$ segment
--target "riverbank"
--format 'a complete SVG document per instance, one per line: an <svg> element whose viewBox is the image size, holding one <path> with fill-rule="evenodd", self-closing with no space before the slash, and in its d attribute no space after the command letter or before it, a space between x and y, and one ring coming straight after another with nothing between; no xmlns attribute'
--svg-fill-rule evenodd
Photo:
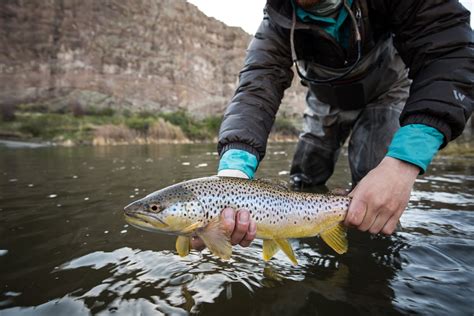
<svg viewBox="0 0 474 316"><path fill-rule="evenodd" d="M98 110L90 108L86 111L80 108L73 108L68 112L64 113L44 111L19 107L13 111L3 111L0 123L0 138L4 146L25 147L60 146L95 145L93 146L111 145L187 143L215 143L221 120L221 116L212 116L198 119L183 111L160 113L141 112L133 113L127 111L116 112L109 108ZM298 117L277 116L269 141L274 142L289 142L296 141L300 130ZM440 156L453 156L474 157L474 142L472 138L462 136L439 152Z"/></svg>
<svg viewBox="0 0 474 316"><path fill-rule="evenodd" d="M161 113L140 112L134 113L125 111L116 112L111 109L93 110L72 109L66 113L53 112L24 109L20 108L5 114L4 112L0 124L0 139L36 143L44 143L62 146L89 145L114 145L137 144L177 143L215 142L221 120L221 116L211 116L199 119L184 111ZM275 123L271 138L274 141L296 141L299 129L296 118L278 117Z"/></svg>

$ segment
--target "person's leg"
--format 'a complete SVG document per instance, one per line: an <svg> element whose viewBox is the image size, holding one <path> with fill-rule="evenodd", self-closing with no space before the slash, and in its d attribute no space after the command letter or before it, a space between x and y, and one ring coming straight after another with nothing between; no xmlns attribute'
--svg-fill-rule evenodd
<svg viewBox="0 0 474 316"><path fill-rule="evenodd" d="M309 91L306 97L307 108L304 114L304 122L303 131L300 135L290 170L290 181L293 188L298 189L305 187L324 184L332 174L341 148L350 132L351 126L360 111L341 111L317 100L315 96Z"/></svg>
<svg viewBox="0 0 474 316"><path fill-rule="evenodd" d="M395 83L388 92L381 96L375 101L362 110L354 125L349 144L349 163L352 175L352 181L354 187L367 173L378 165L384 157L395 132L399 129L399 117L409 95L409 91L410 81L405 78Z"/></svg>

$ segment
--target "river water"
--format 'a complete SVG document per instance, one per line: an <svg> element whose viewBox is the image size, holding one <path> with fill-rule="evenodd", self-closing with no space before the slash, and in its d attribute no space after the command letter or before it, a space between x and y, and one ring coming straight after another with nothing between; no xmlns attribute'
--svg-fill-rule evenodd
<svg viewBox="0 0 474 316"><path fill-rule="evenodd" d="M84 147L66 148L0 148L0 315L27 315L148 314L261 315L353 315L362 314L385 315L413 314L436 315L472 315L474 311L474 191L473 158L458 157L436 158L428 173L418 179L408 208L401 221L404 230L390 237L374 237L354 231L349 232L349 252L341 256L336 255L316 238L292 241L300 265L294 267L281 252L267 264L261 258L261 242L257 241L249 248L235 247L233 259L225 263L205 252L193 252L183 260L175 254L173 236L141 231L127 225L122 216L122 206L155 190L179 181L214 174L218 160L214 151L215 145L156 145L152 146ZM294 144L272 144L256 177L287 179ZM343 153L338 163L337 171L328 184L329 188L348 188L350 179L347 164L347 155Z"/></svg>

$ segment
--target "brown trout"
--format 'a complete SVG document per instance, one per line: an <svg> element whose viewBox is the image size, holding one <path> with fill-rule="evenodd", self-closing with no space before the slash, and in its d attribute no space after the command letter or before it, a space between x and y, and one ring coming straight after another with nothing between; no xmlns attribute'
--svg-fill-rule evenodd
<svg viewBox="0 0 474 316"><path fill-rule="evenodd" d="M340 254L347 252L346 231L342 224L347 212L350 201L350 197L289 191L285 186L265 181L213 176L182 182L152 193L145 197L130 204L124 208L126 220L132 225L145 230L165 232L177 235L176 248L179 256L186 256L190 250L190 238L194 235L198 235L213 254L223 259L230 259L232 252L230 238L220 226L220 213L226 207L249 210L252 219L256 221L257 230L256 238L263 239L263 260L268 261L280 249L286 254L293 264L298 264L288 239L319 236L333 249Z"/></svg>

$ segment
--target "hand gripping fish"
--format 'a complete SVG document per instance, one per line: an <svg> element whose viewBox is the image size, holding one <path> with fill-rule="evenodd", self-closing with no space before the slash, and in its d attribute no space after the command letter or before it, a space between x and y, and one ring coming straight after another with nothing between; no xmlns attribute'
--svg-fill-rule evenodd
<svg viewBox="0 0 474 316"><path fill-rule="evenodd" d="M263 239L263 260L270 260L280 248L296 266L297 262L288 239L319 236L333 249L340 254L347 252L346 231L342 224L347 212L350 201L350 197L289 191L285 186L265 181L213 176L182 182L152 193L145 197L130 204L124 208L126 220L132 225L145 230L166 232L177 235L176 248L179 256L187 256L190 250L190 238L194 235L198 235L213 254L223 259L229 259L233 253L230 238L220 225L220 213L224 208L245 209L249 210L252 219L256 221L256 238Z"/></svg>

